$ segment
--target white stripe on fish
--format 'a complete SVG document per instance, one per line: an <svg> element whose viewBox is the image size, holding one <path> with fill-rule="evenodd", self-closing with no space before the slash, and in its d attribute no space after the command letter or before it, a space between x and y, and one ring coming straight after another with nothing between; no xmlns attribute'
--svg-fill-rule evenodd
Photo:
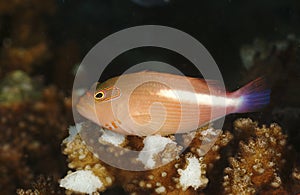
<svg viewBox="0 0 300 195"><path fill-rule="evenodd" d="M180 102L193 103L197 105L218 106L222 107L226 107L230 106L237 107L242 104L242 96L238 97L234 97L232 98L228 97L216 96L212 95L195 93L188 91L168 89L161 89L158 93L158 95L180 101Z"/></svg>

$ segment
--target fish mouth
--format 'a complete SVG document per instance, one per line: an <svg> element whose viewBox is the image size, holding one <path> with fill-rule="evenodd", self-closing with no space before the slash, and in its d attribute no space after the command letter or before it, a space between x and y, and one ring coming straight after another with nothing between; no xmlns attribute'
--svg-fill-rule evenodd
<svg viewBox="0 0 300 195"><path fill-rule="evenodd" d="M76 109L80 115L98 124L99 124L99 122L96 112L95 105L90 103L85 100L85 98L81 98L79 102L76 106Z"/></svg>

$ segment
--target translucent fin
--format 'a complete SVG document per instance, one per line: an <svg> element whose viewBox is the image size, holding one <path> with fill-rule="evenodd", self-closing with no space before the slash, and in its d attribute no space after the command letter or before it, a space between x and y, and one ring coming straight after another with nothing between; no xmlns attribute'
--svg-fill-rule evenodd
<svg viewBox="0 0 300 195"><path fill-rule="evenodd" d="M266 79L261 77L251 82L235 92L232 95L239 98L241 102L235 110L234 112L239 113L250 112L257 111L257 110L262 108L268 104L269 104L270 100L270 95L271 91L266 84Z"/></svg>

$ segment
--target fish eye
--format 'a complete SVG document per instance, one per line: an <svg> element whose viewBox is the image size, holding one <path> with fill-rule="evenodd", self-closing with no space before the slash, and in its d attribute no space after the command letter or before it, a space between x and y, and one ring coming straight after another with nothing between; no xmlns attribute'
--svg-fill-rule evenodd
<svg viewBox="0 0 300 195"><path fill-rule="evenodd" d="M100 92L95 93L94 97L96 100L100 100L104 98L105 96L104 92L102 91L98 91Z"/></svg>

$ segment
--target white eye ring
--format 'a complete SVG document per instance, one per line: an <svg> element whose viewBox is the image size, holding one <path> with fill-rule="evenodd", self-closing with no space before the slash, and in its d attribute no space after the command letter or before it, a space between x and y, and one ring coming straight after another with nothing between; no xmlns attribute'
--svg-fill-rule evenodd
<svg viewBox="0 0 300 195"><path fill-rule="evenodd" d="M94 94L95 101L96 100L101 100L105 97L105 93L102 91L100 91Z"/></svg>

